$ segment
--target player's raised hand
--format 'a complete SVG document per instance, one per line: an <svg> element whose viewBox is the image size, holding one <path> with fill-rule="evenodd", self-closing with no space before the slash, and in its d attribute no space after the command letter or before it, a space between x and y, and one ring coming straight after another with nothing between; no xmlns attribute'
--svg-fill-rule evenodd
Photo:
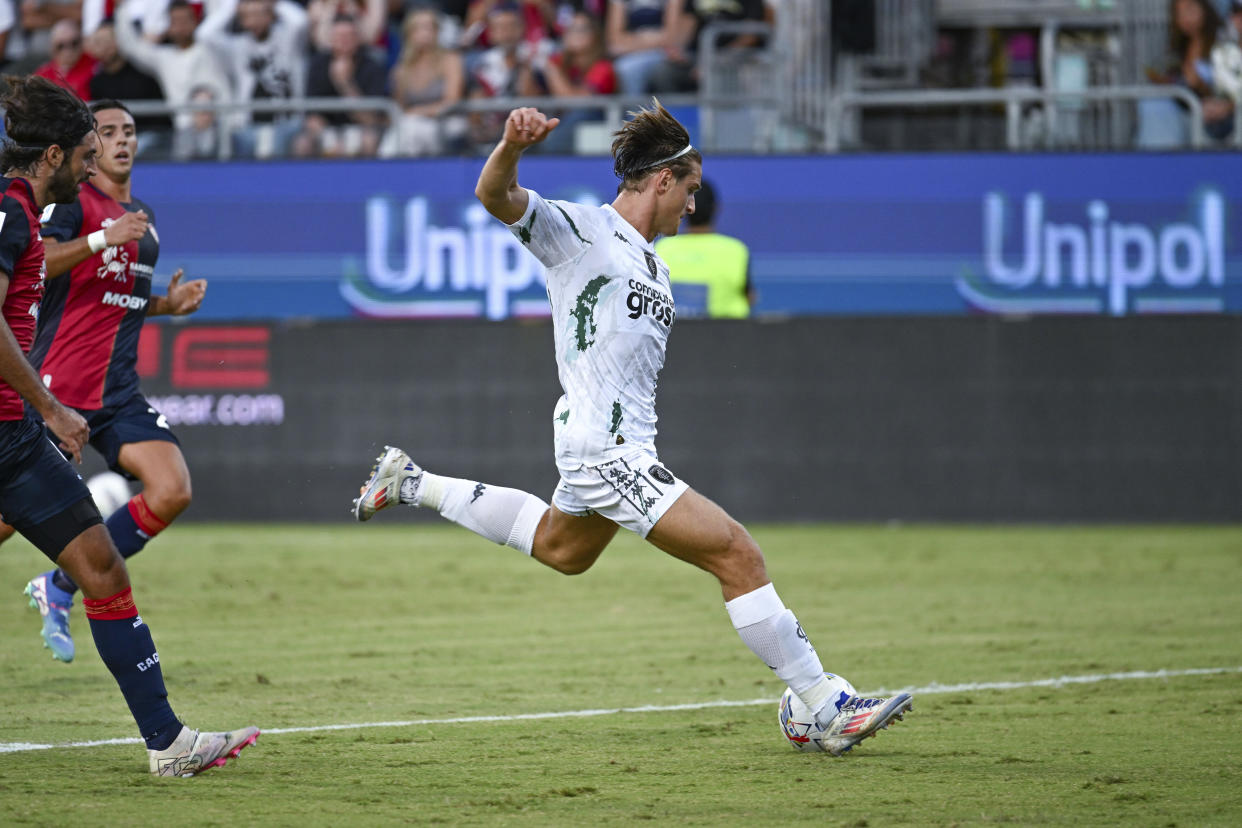
<svg viewBox="0 0 1242 828"><path fill-rule="evenodd" d="M109 246L116 246L141 239L147 231L149 226L149 218L145 211L140 210L133 212L127 212L104 230L106 240Z"/></svg>
<svg viewBox="0 0 1242 828"><path fill-rule="evenodd" d="M48 428L60 441L59 447L71 456L75 462L81 464L81 450L89 436L89 428L84 418L77 412L61 404L57 403L51 412L44 413L44 420Z"/></svg>
<svg viewBox="0 0 1242 828"><path fill-rule="evenodd" d="M531 146L542 141L560 122L559 118L549 118L537 109L528 107L511 110L505 124L503 138L505 142L523 148Z"/></svg>
<svg viewBox="0 0 1242 828"><path fill-rule="evenodd" d="M204 278L182 283L183 269L178 269L171 277L166 296L168 301L169 313L173 315L185 315L197 311L200 307L206 292L207 282Z"/></svg>

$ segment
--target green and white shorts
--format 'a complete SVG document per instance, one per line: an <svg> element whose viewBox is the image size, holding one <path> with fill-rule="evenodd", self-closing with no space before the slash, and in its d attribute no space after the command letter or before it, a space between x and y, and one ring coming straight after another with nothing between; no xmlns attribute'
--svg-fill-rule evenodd
<svg viewBox="0 0 1242 828"><path fill-rule="evenodd" d="M552 505L566 514L581 516L597 513L645 538L657 522L688 488L687 484L667 470L654 453L640 450L604 464L595 466L580 466L572 470L558 467L561 478L552 497Z"/></svg>

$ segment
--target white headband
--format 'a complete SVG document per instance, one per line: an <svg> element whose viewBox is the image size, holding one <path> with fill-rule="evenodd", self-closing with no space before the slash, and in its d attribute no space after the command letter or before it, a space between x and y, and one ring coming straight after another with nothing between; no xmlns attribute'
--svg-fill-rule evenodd
<svg viewBox="0 0 1242 828"><path fill-rule="evenodd" d="M691 152L694 148L692 144L687 144L687 146L680 151L666 158L660 160L649 165L646 169L656 167L675 160Z"/></svg>

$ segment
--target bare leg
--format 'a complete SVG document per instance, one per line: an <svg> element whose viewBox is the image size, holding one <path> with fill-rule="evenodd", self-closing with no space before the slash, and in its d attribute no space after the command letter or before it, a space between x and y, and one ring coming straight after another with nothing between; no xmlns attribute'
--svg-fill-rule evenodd
<svg viewBox="0 0 1242 828"><path fill-rule="evenodd" d="M745 528L711 500L691 489L685 492L659 520L648 535L647 540L663 551L713 574L720 583L724 599L728 601L759 588L769 583L761 550Z"/></svg>
<svg viewBox="0 0 1242 828"><path fill-rule="evenodd" d="M121 592L130 586L127 570L123 560L112 543L104 525L95 525L80 534L66 546L55 562L65 570L79 587L86 599L103 599Z"/></svg>
<svg viewBox="0 0 1242 828"><path fill-rule="evenodd" d="M744 527L709 499L691 489L682 494L656 524L646 538L655 546L714 575L719 582L729 615L737 632L749 649L796 693L817 716L826 722L837 714L831 703L831 686L825 678L820 659L793 613L786 608L769 580L761 551Z"/></svg>
<svg viewBox="0 0 1242 828"><path fill-rule="evenodd" d="M618 531L618 524L600 515L572 516L561 511L554 506L550 506L536 530L532 554L535 559L557 571L567 575L581 574L592 566Z"/></svg>
<svg viewBox="0 0 1242 828"><path fill-rule="evenodd" d="M159 440L151 440L123 445L118 456L119 464L127 471L139 479L143 486L143 497L147 505L156 516L165 523L170 523L188 507L192 498L190 473L178 444Z"/></svg>

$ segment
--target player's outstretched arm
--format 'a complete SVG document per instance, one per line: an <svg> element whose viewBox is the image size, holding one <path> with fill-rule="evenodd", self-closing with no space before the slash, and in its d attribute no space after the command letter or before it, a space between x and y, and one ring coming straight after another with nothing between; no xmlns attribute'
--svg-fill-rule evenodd
<svg viewBox="0 0 1242 828"><path fill-rule="evenodd" d="M39 413L48 427L61 440L60 447L72 455L77 462L81 462L80 452L89 435L89 429L85 420L81 415L60 403L44 385L23 352L7 322L0 317L0 377ZM0 304L2 304L11 280L7 273L0 272Z"/></svg>
<svg viewBox="0 0 1242 828"><path fill-rule="evenodd" d="M511 111L506 121L503 135L484 166L476 186L475 194L488 212L506 224L511 224L520 219L526 210L528 199L526 191L517 184L517 166L522 152L528 147L540 142L560 123L559 118L549 118L535 108L519 108Z"/></svg>
<svg viewBox="0 0 1242 828"><path fill-rule="evenodd" d="M106 228L84 236L62 241L49 237L44 238L47 278L53 278L68 272L74 267L106 248L138 240L147 232L149 220L145 212L140 210L135 212L128 212Z"/></svg>

